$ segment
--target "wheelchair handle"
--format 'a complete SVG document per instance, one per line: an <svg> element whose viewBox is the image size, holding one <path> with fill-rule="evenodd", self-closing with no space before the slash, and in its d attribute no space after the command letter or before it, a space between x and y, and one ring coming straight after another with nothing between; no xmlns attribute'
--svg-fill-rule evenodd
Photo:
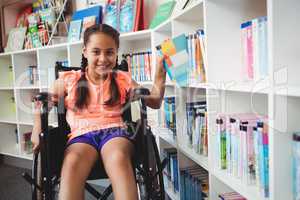
<svg viewBox="0 0 300 200"><path fill-rule="evenodd" d="M149 89L145 88L135 88L133 92L134 92L134 96L140 98L144 98L145 96L149 96L150 94L150 93Z"/></svg>
<svg viewBox="0 0 300 200"><path fill-rule="evenodd" d="M33 98L35 99L33 100L38 101L45 102L49 100L50 98L50 94L47 92L41 92Z"/></svg>

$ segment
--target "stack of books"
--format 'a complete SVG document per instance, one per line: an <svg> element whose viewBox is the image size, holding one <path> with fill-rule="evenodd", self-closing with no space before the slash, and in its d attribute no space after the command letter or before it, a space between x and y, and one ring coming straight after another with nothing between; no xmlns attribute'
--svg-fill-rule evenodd
<svg viewBox="0 0 300 200"><path fill-rule="evenodd" d="M128 65L128 69L131 74L133 79L136 81L142 82L145 81L150 81L152 80L151 73L152 53L151 51L148 51L144 52L138 52L134 53L124 54L121 56L127 61Z"/></svg>
<svg viewBox="0 0 300 200"><path fill-rule="evenodd" d="M171 190L175 193L179 192L179 182L178 169L178 165L177 150L174 148L167 148L163 149L163 157L168 159L168 163L163 172L164 180L164 184L166 188L173 189Z"/></svg>
<svg viewBox="0 0 300 200"><path fill-rule="evenodd" d="M206 101L201 101L197 102L194 102L186 103L186 107L187 127L187 135L186 139L188 147L192 148L196 153L201 154L207 156L208 154L208 144L207 123Z"/></svg>
<svg viewBox="0 0 300 200"><path fill-rule="evenodd" d="M31 65L33 66L28 66L28 74L29 84L32 85L38 85L39 78L38 75L37 66L35 66Z"/></svg>
<svg viewBox="0 0 300 200"><path fill-rule="evenodd" d="M264 78L268 75L268 60L267 27L267 17L263 16L241 24L242 50L242 54L243 68L242 73L246 80L252 80L257 81Z"/></svg>
<svg viewBox="0 0 300 200"><path fill-rule="evenodd" d="M173 133L173 138L177 137L176 136L176 116L175 97L165 97L163 100L163 102L159 113L158 114L158 123L160 127L166 128L170 129Z"/></svg>
<svg viewBox="0 0 300 200"><path fill-rule="evenodd" d="M265 197L269 197L269 149L268 134L267 117L254 115L255 114L219 114L216 120L216 126L218 142L218 163L219 169L228 171L227 173L239 179L246 184L255 185L260 193Z"/></svg>
<svg viewBox="0 0 300 200"><path fill-rule="evenodd" d="M208 172L204 169L196 165L197 166L193 166L182 168L180 170L180 184L181 190L180 195L180 199L186 199L195 200L204 199L202 200L208 199L209 187L209 176Z"/></svg>

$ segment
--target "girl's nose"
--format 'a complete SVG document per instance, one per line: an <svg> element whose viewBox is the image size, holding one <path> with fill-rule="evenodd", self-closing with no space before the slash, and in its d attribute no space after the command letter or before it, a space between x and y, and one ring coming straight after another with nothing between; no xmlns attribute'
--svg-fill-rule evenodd
<svg viewBox="0 0 300 200"><path fill-rule="evenodd" d="M98 56L98 60L101 61L106 61L107 59L106 55L103 53L102 53Z"/></svg>

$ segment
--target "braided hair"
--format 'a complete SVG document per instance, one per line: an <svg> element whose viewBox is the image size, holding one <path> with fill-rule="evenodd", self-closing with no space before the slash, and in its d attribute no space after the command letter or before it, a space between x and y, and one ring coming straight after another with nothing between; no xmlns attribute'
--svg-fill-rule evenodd
<svg viewBox="0 0 300 200"><path fill-rule="evenodd" d="M88 62L87 57L86 59L82 53L81 68L81 76L77 83L76 93L76 97L75 106L80 109L87 107L88 103L90 99L90 95L89 93L86 75L86 68L88 64ZM84 33L84 46L86 46L88 42L91 35L97 33L103 33L113 38L116 43L117 49L119 46L119 32L110 26L106 24L95 24L86 29ZM107 105L112 105L118 102L120 97L120 93L115 78L116 80L116 72L113 68L112 73L110 87L110 99L105 102L103 102ZM117 62L116 65L118 65Z"/></svg>

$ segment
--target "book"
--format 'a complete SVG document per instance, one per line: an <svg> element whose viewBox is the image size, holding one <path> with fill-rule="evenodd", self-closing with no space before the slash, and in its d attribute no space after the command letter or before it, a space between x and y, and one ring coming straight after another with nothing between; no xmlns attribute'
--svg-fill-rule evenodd
<svg viewBox="0 0 300 200"><path fill-rule="evenodd" d="M96 24L101 24L103 20L102 17L102 6L98 5L99 6L95 6L88 8L76 11L73 15L72 17L72 21L76 20L80 20L84 21L84 19L85 17L94 16L96 17Z"/></svg>
<svg viewBox="0 0 300 200"><path fill-rule="evenodd" d="M121 33L124 32L129 32L133 31L134 28L135 14L136 1L134 0L121 0L120 3L120 12L119 10L120 16L120 25L119 30Z"/></svg>
<svg viewBox="0 0 300 200"><path fill-rule="evenodd" d="M165 56L164 65L165 68L171 80L176 80L176 82L179 86L183 87L187 86L188 82L189 72L189 61L186 36L182 34L174 38L166 40L161 44L156 47L158 51L158 53Z"/></svg>
<svg viewBox="0 0 300 200"><path fill-rule="evenodd" d="M145 26L144 15L144 0L136 0L135 18L134 23L134 27L133 31L144 30Z"/></svg>
<svg viewBox="0 0 300 200"><path fill-rule="evenodd" d="M119 5L117 0L107 0L107 2L105 8L104 14L103 23L107 24L118 30L119 28Z"/></svg>
<svg viewBox="0 0 300 200"><path fill-rule="evenodd" d="M174 7L176 3L176 1L175 0L172 0L165 2L160 5L157 10L152 20L151 20L149 28L152 29L156 27L163 22L168 19L171 15Z"/></svg>
<svg viewBox="0 0 300 200"><path fill-rule="evenodd" d="M229 193L220 194L219 197L221 200L246 200L246 198L245 198L239 194L235 192L227 192Z"/></svg>
<svg viewBox="0 0 300 200"><path fill-rule="evenodd" d="M27 29L26 27L21 27L19 28L12 28L9 33L7 44L6 49L5 47L5 52L20 50L24 49L23 48L26 35Z"/></svg>
<svg viewBox="0 0 300 200"><path fill-rule="evenodd" d="M83 38L84 33L87 28L95 24L96 24L96 16L87 16L89 17L85 17L83 20L82 25L81 38Z"/></svg>
<svg viewBox="0 0 300 200"><path fill-rule="evenodd" d="M74 20L70 22L68 37L68 42L72 42L80 40L81 32L82 24L82 20L80 19L78 20Z"/></svg>

